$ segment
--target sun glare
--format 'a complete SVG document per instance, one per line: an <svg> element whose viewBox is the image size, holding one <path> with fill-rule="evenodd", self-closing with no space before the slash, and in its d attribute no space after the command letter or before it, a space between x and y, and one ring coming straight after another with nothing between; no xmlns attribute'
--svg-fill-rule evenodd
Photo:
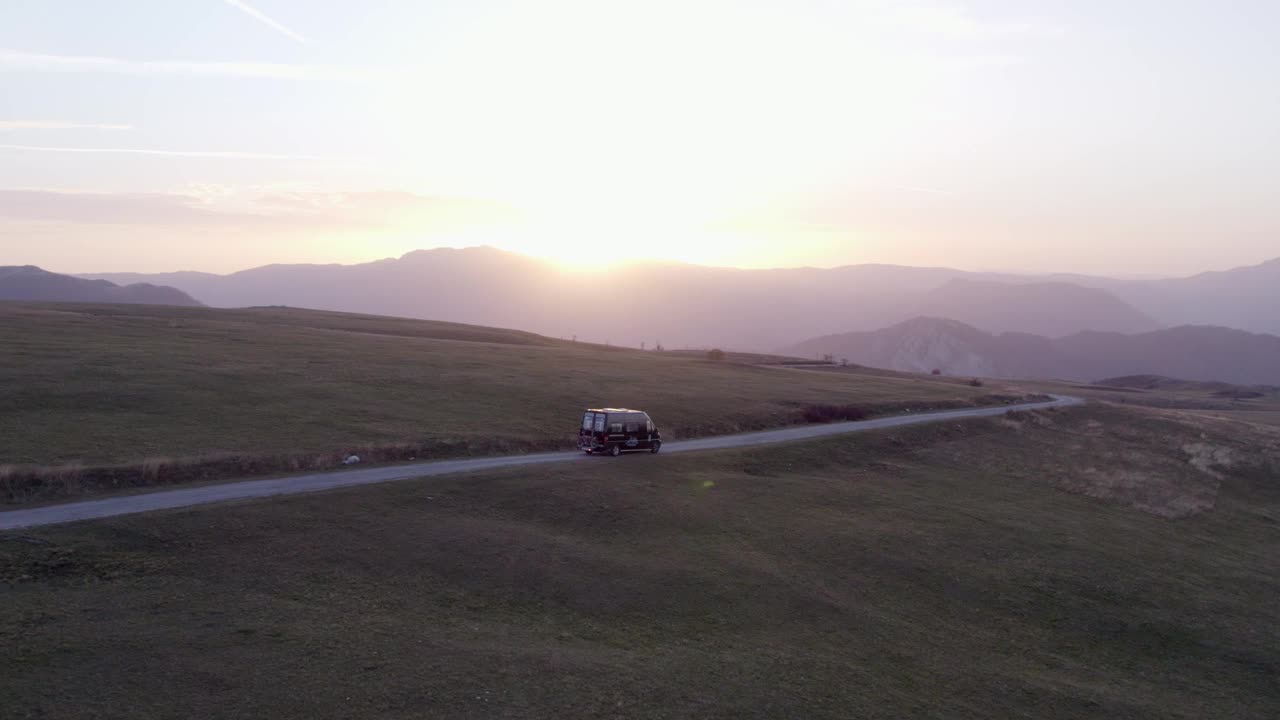
<svg viewBox="0 0 1280 720"><path fill-rule="evenodd" d="M645 258L704 263L743 263L742 236L708 230L799 178L815 184L844 165L837 147L851 138L882 136L874 119L891 111L901 68L857 62L859 44L819 41L826 31L804 17L725 2L691 6L666 0L630 9L583 0L556 0L516 8L515 16L455 38L453 71L392 84L383 98L386 114L412 126L409 145L395 150L407 174L420 167L438 175L433 182L513 204L526 216L519 224L489 232L486 243L552 259L567 266L597 265L607 244L609 260ZM758 52L768 40L776 52ZM706 42L717 37L714 53Z"/></svg>
<svg viewBox="0 0 1280 720"><path fill-rule="evenodd" d="M627 228L605 225L594 225L575 221L514 226L501 230L455 237L445 244L472 246L485 245L550 261L565 269L578 270L609 267L628 262L680 262L696 264L715 264L731 260L741 246L736 238L724 234L696 228L637 226Z"/></svg>

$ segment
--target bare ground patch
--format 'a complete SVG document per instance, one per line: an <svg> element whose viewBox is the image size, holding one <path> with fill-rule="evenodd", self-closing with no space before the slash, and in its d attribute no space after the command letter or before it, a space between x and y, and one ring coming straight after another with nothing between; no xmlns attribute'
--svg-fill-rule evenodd
<svg viewBox="0 0 1280 720"><path fill-rule="evenodd" d="M1097 404L1089 409L1067 412L1042 411L1012 412L994 422L1000 427L1024 438L1023 447L1011 452L1024 455L1029 451L1038 452L1047 482L1059 489L1111 502L1165 518L1185 518L1213 509L1224 479L1234 470L1268 473L1280 466L1280 432L1216 418L1149 408L1113 408Z"/></svg>

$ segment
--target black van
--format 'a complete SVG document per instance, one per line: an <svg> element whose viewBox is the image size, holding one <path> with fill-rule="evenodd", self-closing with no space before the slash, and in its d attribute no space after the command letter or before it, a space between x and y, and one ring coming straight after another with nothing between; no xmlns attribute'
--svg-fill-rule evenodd
<svg viewBox="0 0 1280 720"><path fill-rule="evenodd" d="M607 453L615 457L626 451L639 451L646 450L652 453L659 453L662 443L661 436L656 426L646 413L638 410L616 408L586 409L581 421L578 437L578 447L588 454Z"/></svg>

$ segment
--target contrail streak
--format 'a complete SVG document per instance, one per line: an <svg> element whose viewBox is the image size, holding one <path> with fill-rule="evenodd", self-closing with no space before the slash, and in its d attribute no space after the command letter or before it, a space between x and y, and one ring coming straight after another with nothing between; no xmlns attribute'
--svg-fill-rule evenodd
<svg viewBox="0 0 1280 720"><path fill-rule="evenodd" d="M229 159L301 161L317 161L326 159L317 156L211 151L166 150L130 148L92 148L37 146L6 144L0 144L0 150L71 153L130 154L160 156Z"/></svg>
<svg viewBox="0 0 1280 720"><path fill-rule="evenodd" d="M246 3L241 0L224 0L230 5L242 11L257 20L298 42L303 43L309 42L308 38L288 28L259 10Z"/></svg>

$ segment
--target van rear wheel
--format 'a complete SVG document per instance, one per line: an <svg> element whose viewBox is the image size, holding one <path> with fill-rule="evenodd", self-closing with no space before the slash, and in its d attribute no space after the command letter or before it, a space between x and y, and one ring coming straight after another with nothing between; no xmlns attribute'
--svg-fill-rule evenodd
<svg viewBox="0 0 1280 720"><path fill-rule="evenodd" d="M621 453L621 446L616 444L609 447L609 454L614 457L618 457Z"/></svg>

